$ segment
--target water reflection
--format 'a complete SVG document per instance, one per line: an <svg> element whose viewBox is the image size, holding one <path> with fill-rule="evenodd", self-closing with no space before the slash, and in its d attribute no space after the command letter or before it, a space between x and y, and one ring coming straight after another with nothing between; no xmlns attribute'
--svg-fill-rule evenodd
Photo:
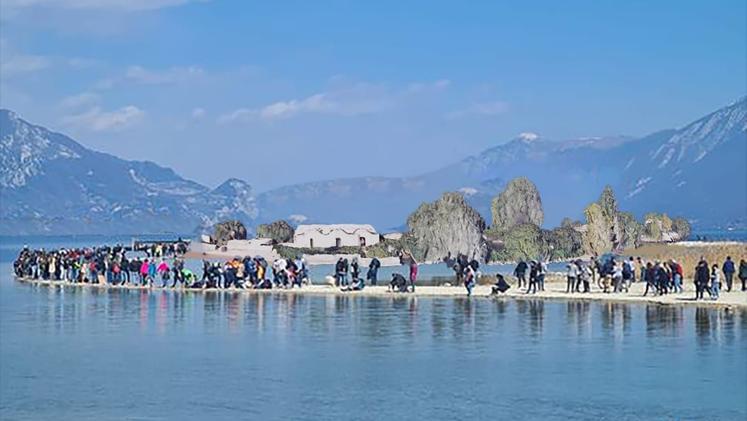
<svg viewBox="0 0 747 421"><path fill-rule="evenodd" d="M44 328L60 333L72 333L82 329L104 329L109 332L135 328L139 331L167 335L177 332L222 332L232 335L262 334L269 331L278 336L291 338L295 335L307 335L307 340L348 340L356 338L372 349L384 348L398 342L422 346L449 341L479 346L512 334L536 342L547 336L568 335L585 340L598 336L609 338L612 345L624 344L632 334L655 342L663 338L680 338L691 336L699 347L704 349L715 344L733 345L743 339L747 323L747 312L707 307L602 303L583 301L549 302L535 299L505 300L422 298L409 296L371 297L331 295L327 296L309 296L293 294L252 294L216 291L201 293L161 291L28 286L36 297L24 308L26 315Z"/></svg>

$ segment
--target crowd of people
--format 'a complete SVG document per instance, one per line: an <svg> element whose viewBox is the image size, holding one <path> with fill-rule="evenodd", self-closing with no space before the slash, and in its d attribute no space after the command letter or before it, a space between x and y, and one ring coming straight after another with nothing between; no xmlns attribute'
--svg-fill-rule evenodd
<svg viewBox="0 0 747 421"><path fill-rule="evenodd" d="M587 263L580 259L569 262L566 266L566 293L591 293L591 285L596 284L603 293L627 293L634 282L645 282L644 296L683 293L684 270L681 264L675 260L645 262L641 257L617 258L613 255L605 260L595 256ZM742 291L747 291L747 261L741 259L738 269L729 255L721 266L714 264L710 266L705 258L701 258L694 270L693 280L695 285L696 299L703 299L706 292L712 300L718 299L723 278L727 292L732 290L735 273L742 283ZM547 272L547 265L541 261L520 262L515 266L514 274L518 288L525 286L527 294L544 290L544 279ZM527 282L527 272L529 272L529 278Z"/></svg>
<svg viewBox="0 0 747 421"><path fill-rule="evenodd" d="M159 279L165 284L173 275L174 282L185 282L194 275L184 267L184 262L181 256L186 249L181 247L179 243L164 244L156 242L150 246L137 249L143 257L127 258L127 252L133 250L120 245L83 248L65 248L52 250L23 248L13 264L16 276L53 281L68 281L74 283L111 284L115 285L152 283Z"/></svg>
<svg viewBox="0 0 747 421"><path fill-rule="evenodd" d="M225 289L233 287L247 289L264 289L281 288L288 289L309 284L310 282L306 261L299 255L294 259L278 258L270 265L265 258L258 256L253 257L236 257L222 263L203 260L202 265L202 278L190 285L191 288L220 288Z"/></svg>
<svg viewBox="0 0 747 421"><path fill-rule="evenodd" d="M183 255L187 250L183 242L165 244L155 243L133 249L121 245L50 250L23 247L13 265L16 276L34 279L80 283L148 286L201 288L288 289L310 284L309 270L303 257L277 259L270 264L262 257L236 257L223 262L202 260L202 273L199 278L185 266ZM574 260L566 264L566 293L590 293L594 284L604 293L627 293L635 281L645 284L644 296L683 293L684 267L675 260L646 262L641 257L593 256L590 261ZM735 275L741 282L741 291L747 291L747 262L742 258L737 266L730 256L720 265L710 265L703 257L694 269L693 278L697 299L718 299L721 290L733 291ZM334 266L334 285L342 291L362 291L367 283L376 287L381 263L376 257L370 260L365 278L361 277L361 266L356 256L351 261L341 256ZM513 272L517 288L527 294L534 294L545 290L545 279L548 273L547 262L539 260L519 261ZM465 287L468 296L472 295L481 275L479 261L460 254L454 258L448 256L445 260L455 273L457 284ZM414 292L418 274L418 263L411 252L406 251L401 254L401 262L409 267L409 279L398 273L391 274L388 290L394 292ZM492 290L493 294L504 292L512 287L501 275L497 275Z"/></svg>

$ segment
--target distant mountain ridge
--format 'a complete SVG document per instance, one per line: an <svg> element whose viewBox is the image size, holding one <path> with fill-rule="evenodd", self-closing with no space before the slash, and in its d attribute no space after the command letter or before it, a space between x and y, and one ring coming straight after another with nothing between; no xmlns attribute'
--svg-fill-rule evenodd
<svg viewBox="0 0 747 421"><path fill-rule="evenodd" d="M0 223L0 234L131 233L189 232L225 219L238 219L250 226L282 219L322 223L371 223L381 232L401 228L409 214L423 202L435 200L445 191L460 191L485 218L490 221L490 201L514 177L525 176L537 185L543 200L546 226L557 225L563 217L582 218L583 207L597 199L604 185L612 185L623 209L639 215L652 211L681 215L701 226L745 225L747 212L747 99L742 99L678 129L663 130L638 139L623 137L602 137L550 142L530 132L446 167L412 177L357 177L289 185L255 195L251 186L242 180L230 179L214 189L183 178L170 169L148 162L122 160L106 153L91 151L68 137L28 123L9 110L0 110Z"/></svg>
<svg viewBox="0 0 747 421"><path fill-rule="evenodd" d="M508 181L519 176L526 176L538 186L543 200L547 225L556 225L565 217L582 218L583 208L596 199L605 185L612 185L620 198L622 207L640 216L649 211L662 211L684 216L703 226L744 224L747 207L745 196L747 129L747 99L741 99L679 129L663 130L638 139L626 137L602 137L553 142L529 133L443 168L417 176L400 178L372 177L342 179L296 184L258 194L259 220L265 222L299 213L314 222L369 222L383 230L401 226L409 213L424 201L433 201L444 191L462 191L488 221L490 199L501 191Z"/></svg>
<svg viewBox="0 0 747 421"><path fill-rule="evenodd" d="M213 190L198 183L182 178L172 170L147 161L127 161L108 154L89 150L66 136L29 123L10 111L0 109L0 194L2 201L0 208L0 234L89 234L191 232L198 226L206 226L227 218L251 220L258 215L251 185L239 180L230 180Z"/></svg>

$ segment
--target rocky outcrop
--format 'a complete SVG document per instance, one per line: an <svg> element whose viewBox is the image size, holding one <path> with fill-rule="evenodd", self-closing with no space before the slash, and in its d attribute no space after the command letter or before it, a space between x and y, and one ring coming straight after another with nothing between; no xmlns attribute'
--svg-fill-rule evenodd
<svg viewBox="0 0 747 421"><path fill-rule="evenodd" d="M611 187L607 186L603 191L598 201L589 205L585 210L586 223L583 234L584 249L588 252L600 254L612 251L620 251L628 247L634 247L639 244L641 233L640 225L631 214L619 212L616 199Z"/></svg>
<svg viewBox="0 0 747 421"><path fill-rule="evenodd" d="M665 213L649 213L644 216L644 226L643 230L644 240L650 242L666 242L683 240L689 237L691 230L689 222L683 218L678 218L672 219Z"/></svg>
<svg viewBox="0 0 747 421"><path fill-rule="evenodd" d="M289 223L284 220L280 220L267 224L262 224L257 227L256 232L256 236L259 238L270 238L277 243L283 243L292 241L294 234L294 228Z"/></svg>
<svg viewBox="0 0 747 421"><path fill-rule="evenodd" d="M544 217L540 195L536 187L531 181L524 177L520 177L512 180L501 194L493 199L491 207L492 215L492 230L499 232L507 231L513 227L523 224L532 224L538 227L542 225Z"/></svg>
<svg viewBox="0 0 747 421"><path fill-rule="evenodd" d="M214 243L218 245L225 245L230 240L243 240L247 239L247 229L242 222L235 220L231 220L218 223L214 225L213 238Z"/></svg>
<svg viewBox="0 0 747 421"><path fill-rule="evenodd" d="M677 217L672 220L672 231L678 234L679 238L682 240L688 239L692 231L691 226L688 220L681 217Z"/></svg>
<svg viewBox="0 0 747 421"><path fill-rule="evenodd" d="M450 253L455 256L460 253L479 260L484 260L487 254L487 249L483 234L487 224L477 211L467 204L463 196L458 193L451 192L443 194L437 201L422 204L417 210L408 217L407 224L409 228L405 243L412 244L412 252L418 260L432 261L444 258Z"/></svg>

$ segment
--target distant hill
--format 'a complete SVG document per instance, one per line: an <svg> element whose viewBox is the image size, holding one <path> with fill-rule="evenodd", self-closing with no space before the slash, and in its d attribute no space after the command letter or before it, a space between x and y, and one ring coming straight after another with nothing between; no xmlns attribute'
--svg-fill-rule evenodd
<svg viewBox="0 0 747 421"><path fill-rule="evenodd" d="M445 191L459 191L490 221L490 201L513 178L524 175L536 184L542 196L546 226L557 226L563 217L582 218L583 207L597 199L604 185L612 185L623 208L640 216L650 210L684 216L700 227L747 225L747 99L742 99L678 129L667 129L642 138L607 137L552 141L528 133L446 167L411 177L358 177L297 184L274 189L255 196L249 184L232 178L214 190L179 176L173 171L150 162L130 161L87 149L66 136L28 123L9 111L0 109L0 189L1 234L192 232L197 226L208 226L221 219L239 219L249 226L281 219L322 223L371 223L381 232L402 228L407 216L423 202L435 200Z"/></svg>
<svg viewBox="0 0 747 421"><path fill-rule="evenodd" d="M198 226L206 226L224 218L235 218L251 221L258 215L251 186L240 180L230 180L213 190L195 182L184 179L171 170L150 162L124 160L111 155L90 150L66 136L29 123L10 111L0 109L0 196L2 200L0 208L0 234L87 234L191 232Z"/></svg>
<svg viewBox="0 0 747 421"><path fill-rule="evenodd" d="M259 220L268 221L300 213L313 222L369 222L383 230L402 225L407 216L422 202L434 200L443 192L461 190L486 219L490 221L489 202L513 177L526 176L536 184L542 196L546 225L555 226L565 217L581 218L583 207L597 199L604 185L611 184L620 199L622 208L640 215L653 210L684 216L701 226L744 224L747 212L746 195L747 102L744 98L679 129L664 130L642 138L608 137L550 141L529 133L454 164L422 175L405 178L372 177L340 179L282 187L258 195Z"/></svg>

